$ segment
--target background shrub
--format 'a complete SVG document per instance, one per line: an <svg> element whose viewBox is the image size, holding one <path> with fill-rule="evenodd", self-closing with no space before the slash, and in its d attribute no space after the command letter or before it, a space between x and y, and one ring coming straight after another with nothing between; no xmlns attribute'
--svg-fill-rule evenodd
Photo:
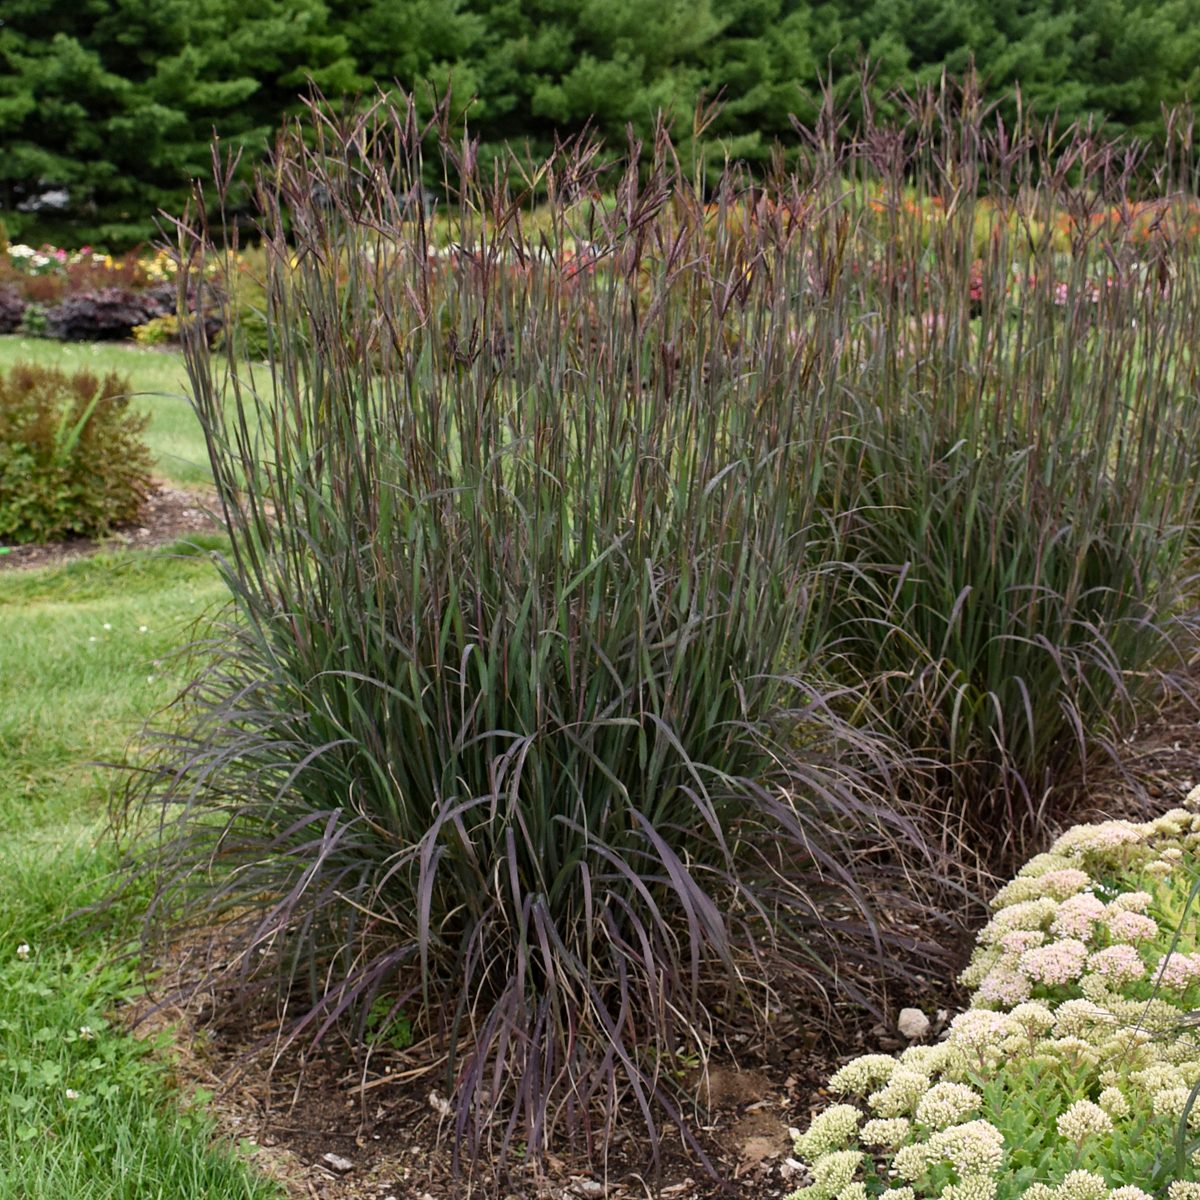
<svg viewBox="0 0 1200 1200"><path fill-rule="evenodd" d="M0 132L8 150L0 171L0 209L14 237L125 246L155 236L155 213L180 211L192 180L208 171L210 133L243 152L240 177L248 183L283 115L297 110L297 94L311 77L329 96L351 96L380 87L454 84L461 94L454 117L468 110L485 159L501 152L506 140L547 154L558 139L592 128L620 147L628 124L645 139L661 110L675 120L684 155L698 149L720 162L726 154L767 167L775 143L795 159L790 115L815 122L827 78L843 104L892 106L894 88L911 90L976 65L995 95L1009 129L1020 112L1106 120L1111 128L1162 136L1164 108L1194 98L1200 46L1199 0L1030 0L999 6L991 0L696 0L613 0L601 5L512 4L510 0L412 0L400 9L386 0L267 0L244 9L216 0L195 0L184 12L171 0L147 0L136 14L116 19L104 7L64 10L53 0L26 0L6 17L0 77ZM693 113L718 95L724 100L706 147L689 144Z"/></svg>
<svg viewBox="0 0 1200 1200"><path fill-rule="evenodd" d="M0 287L0 333L11 333L19 327L26 308L26 303L20 294L14 287Z"/></svg>
<svg viewBox="0 0 1200 1200"><path fill-rule="evenodd" d="M11 542L47 541L72 535L101 537L119 523L135 519L150 486L150 454L139 438L148 420L129 411L130 380L113 373L101 378L85 370L71 374L51 368L18 364L0 377L0 539Z"/></svg>
<svg viewBox="0 0 1200 1200"><path fill-rule="evenodd" d="M138 293L115 286L94 291L86 291L70 294L44 312L49 336L72 341L93 341L131 338L134 327L172 311L159 297L146 292Z"/></svg>

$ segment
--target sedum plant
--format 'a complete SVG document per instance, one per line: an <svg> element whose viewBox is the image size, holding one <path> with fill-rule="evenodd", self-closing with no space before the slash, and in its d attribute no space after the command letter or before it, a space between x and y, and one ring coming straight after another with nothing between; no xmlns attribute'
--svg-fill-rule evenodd
<svg viewBox="0 0 1200 1200"><path fill-rule="evenodd" d="M831 1077L829 1088L847 1099L818 1115L795 1143L812 1179L791 1200L856 1200L880 1195L895 1200L1150 1200L1193 1200L1200 1192L1200 1116L1194 1105L1200 1078L1200 1038L1192 1016L1200 1003L1200 945L1194 908L1200 839L1200 791L1197 787L1184 807L1142 824L1121 820L1073 827L1027 864L997 895L962 982L975 988L972 1003L937 1044L913 1046L896 1057L874 1054L852 1060Z"/></svg>

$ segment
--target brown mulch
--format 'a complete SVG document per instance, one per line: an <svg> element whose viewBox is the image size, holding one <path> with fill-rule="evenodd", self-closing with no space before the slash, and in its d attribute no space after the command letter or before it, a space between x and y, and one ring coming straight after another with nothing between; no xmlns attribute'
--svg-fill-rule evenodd
<svg viewBox="0 0 1200 1200"><path fill-rule="evenodd" d="M0 570L50 566L89 556L98 552L126 548L152 548L185 539L191 534L218 532L218 526L209 512L216 496L212 492L185 490L162 481L156 481L137 522L119 527L109 536L98 540L75 538L53 543L7 546L0 543Z"/></svg>
<svg viewBox="0 0 1200 1200"><path fill-rule="evenodd" d="M252 1147L252 1159L295 1198L331 1200L637 1200L659 1195L667 1200L711 1200L729 1194L757 1200L779 1200L805 1181L791 1158L789 1127L806 1125L812 1114L830 1102L823 1084L840 1063L867 1051L898 1049L904 1042L895 1032L852 1015L834 1042L813 1033L803 1009L780 1014L770 1046L725 1047L702 1079L698 1071L687 1081L704 1107L697 1129L701 1143L727 1184L711 1179L674 1133L663 1132L661 1175L655 1178L647 1145L628 1136L616 1138L604 1169L564 1150L549 1156L540 1171L514 1166L504 1178L470 1178L454 1170L443 1072L427 1046L373 1055L366 1071L332 1054L301 1065L286 1055L270 1070L270 1052L253 1053L275 1022L211 1017L227 998L209 995L183 1005L165 1005L148 1016L136 1006L128 1015L138 1033L173 1027L179 1049L174 1070L186 1089L199 1086L216 1094L210 1108L222 1135Z"/></svg>

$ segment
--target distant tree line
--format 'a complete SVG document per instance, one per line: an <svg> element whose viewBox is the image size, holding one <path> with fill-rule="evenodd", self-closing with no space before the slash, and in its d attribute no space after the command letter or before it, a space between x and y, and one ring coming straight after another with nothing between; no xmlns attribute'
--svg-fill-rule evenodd
<svg viewBox="0 0 1200 1200"><path fill-rule="evenodd" d="M121 246L150 235L154 211L181 207L191 178L210 174L210 136L244 149L247 164L259 158L284 114L295 109L310 80L333 98L390 86L451 85L458 100L471 99L469 123L487 147L510 141L541 151L590 120L597 133L621 142L627 124L645 132L659 109L674 112L687 129L699 99L722 96L723 106L710 134L722 154L763 162L775 141L794 142L788 114L809 120L817 110L824 78L853 106L864 60L872 63L874 97L966 70L973 60L991 94L1005 94L1019 83L1026 106L1070 120L1095 114L1115 129L1152 135L1161 129L1161 107L1190 99L1200 79L1200 0L634 0L5 0L0 25L0 217L13 233Z"/></svg>

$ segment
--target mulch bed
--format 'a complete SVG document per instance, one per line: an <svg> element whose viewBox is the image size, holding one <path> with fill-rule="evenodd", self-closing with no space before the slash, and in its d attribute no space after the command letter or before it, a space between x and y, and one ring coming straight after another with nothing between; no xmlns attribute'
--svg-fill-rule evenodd
<svg viewBox="0 0 1200 1200"><path fill-rule="evenodd" d="M711 1200L729 1194L757 1200L780 1200L803 1182L791 1156L789 1126L806 1126L810 1115L830 1102L823 1084L840 1063L866 1051L892 1051L907 1043L893 1031L850 1011L835 1040L815 1032L806 1017L812 1008L784 1009L768 1047L747 1043L714 1059L706 1080L688 1079L708 1108L698 1131L702 1146L727 1183L712 1179L672 1132L663 1133L660 1176L654 1178L648 1145L628 1135L615 1141L604 1170L565 1150L548 1157L540 1172L515 1166L503 1178L456 1175L444 1097L445 1077L428 1045L373 1055L366 1070L330 1053L303 1066L289 1054L270 1067L271 1051L257 1050L275 1027L272 1019L214 1018L228 997L208 994L183 1005L164 1004L147 1015L146 1001L124 1014L136 1032L152 1033L170 1025L179 1044L174 1070L183 1083L216 1092L211 1108L223 1136L254 1145L253 1160L297 1198L332 1200L630 1200L659 1196L672 1200ZM940 1002L929 983L916 980L926 1005ZM943 1021L953 1002L949 992L940 1013Z"/></svg>
<svg viewBox="0 0 1200 1200"><path fill-rule="evenodd" d="M209 511L215 498L212 492L188 491L160 481L145 503L138 522L117 528L109 537L97 540L77 538L51 543L0 547L0 570L42 567L71 561L105 551L128 548L150 548L184 540L191 534L217 532L219 528Z"/></svg>

